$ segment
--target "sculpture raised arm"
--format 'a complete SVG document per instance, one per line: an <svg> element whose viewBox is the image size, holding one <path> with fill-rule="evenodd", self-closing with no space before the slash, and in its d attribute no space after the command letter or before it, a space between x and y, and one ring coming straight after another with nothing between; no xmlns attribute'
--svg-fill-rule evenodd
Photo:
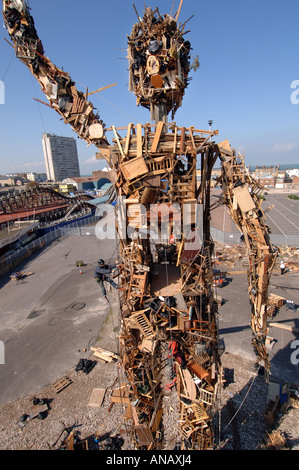
<svg viewBox="0 0 299 470"><path fill-rule="evenodd" d="M25 1L21 0L3 0L3 13L5 25L15 48L16 57L27 66L32 74L39 83L48 100L47 104L61 115L65 124L69 124L76 133L82 139L89 145L93 144L97 147L105 147L109 145L105 135L105 125L97 112L94 112L94 106L88 99L88 90L85 94L77 89L69 74L55 66L45 54L43 46L35 27L33 17L31 16L29 7Z"/></svg>

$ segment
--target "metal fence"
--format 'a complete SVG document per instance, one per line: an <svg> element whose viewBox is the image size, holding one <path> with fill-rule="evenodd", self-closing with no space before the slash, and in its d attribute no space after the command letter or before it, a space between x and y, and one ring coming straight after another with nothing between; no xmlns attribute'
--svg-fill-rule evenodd
<svg viewBox="0 0 299 470"><path fill-rule="evenodd" d="M19 263L28 258L37 251L61 237L80 236L96 236L96 223L102 218L98 216L93 216L62 227L56 228L39 238L31 242L27 245L6 256L0 263L0 276L8 272L18 265ZM240 244L241 233L237 232L224 232L211 226L211 235L214 240L226 244ZM284 235L277 235L271 234L271 243L276 246L292 246L299 247L299 234L290 236Z"/></svg>
<svg viewBox="0 0 299 470"><path fill-rule="evenodd" d="M211 235L213 239L222 243L227 244L238 244L242 243L241 240L241 232L224 232L211 226ZM275 246L290 246L299 247L299 235L288 235L270 234L271 243Z"/></svg>
<svg viewBox="0 0 299 470"><path fill-rule="evenodd" d="M299 234L297 235L278 235L272 234L270 235L272 244L278 246L286 246L299 247Z"/></svg>
<svg viewBox="0 0 299 470"><path fill-rule="evenodd" d="M5 258L0 261L0 276L13 270L18 264L27 259L33 254L40 249L43 248L59 238L63 236L78 236L95 235L95 224L99 221L100 217L96 216L92 216L81 220L63 227L54 228L44 235L34 240L25 246L6 255Z"/></svg>
<svg viewBox="0 0 299 470"><path fill-rule="evenodd" d="M226 244L239 244L242 242L240 241L241 233L239 232L235 232L227 233L213 227L211 227L211 233L212 239L220 242Z"/></svg>
<svg viewBox="0 0 299 470"><path fill-rule="evenodd" d="M66 226L60 228L61 236L88 236L92 235L95 236L95 227L96 223L102 218L99 216L94 216L69 224Z"/></svg>
<svg viewBox="0 0 299 470"><path fill-rule="evenodd" d="M45 235L39 238L34 240L27 245L23 247L8 254L0 263L0 276L5 274L8 272L13 270L18 264L27 259L36 252L60 237L61 236L60 229L56 229Z"/></svg>

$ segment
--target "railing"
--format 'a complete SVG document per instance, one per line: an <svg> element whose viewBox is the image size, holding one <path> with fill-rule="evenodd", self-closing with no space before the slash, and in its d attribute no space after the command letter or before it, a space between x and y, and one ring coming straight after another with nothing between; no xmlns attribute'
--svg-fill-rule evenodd
<svg viewBox="0 0 299 470"><path fill-rule="evenodd" d="M242 234L239 232L224 232L211 226L211 235L213 239L222 243L227 244L240 244L242 243L240 239ZM271 234L270 236L272 244L275 246L290 246L299 247L299 235L287 235Z"/></svg>
<svg viewBox="0 0 299 470"><path fill-rule="evenodd" d="M60 229L56 229L41 237L31 242L25 246L11 253L4 258L0 263L0 276L12 271L18 266L18 264L27 259L37 251L60 237L61 236Z"/></svg>
<svg viewBox="0 0 299 470"><path fill-rule="evenodd" d="M31 242L25 246L4 257L4 255L0 261L0 276L12 270L21 262L43 247L51 243L60 237L79 236L95 236L96 223L102 218L98 216L92 216L73 223L71 223L64 227L55 228L43 236ZM227 244L238 244L242 243L240 240L241 234L238 232L224 232L211 226L211 235L214 240ZM272 244L275 246L292 246L299 247L299 235L276 235L272 234L271 237Z"/></svg>
<svg viewBox="0 0 299 470"><path fill-rule="evenodd" d="M92 216L70 224L65 227L59 227L55 228L44 235L34 240L23 247L10 253L2 258L0 261L0 276L12 271L23 261L29 258L29 257L40 249L48 245L62 236L80 236L95 235L95 224L99 221L100 217L96 216Z"/></svg>

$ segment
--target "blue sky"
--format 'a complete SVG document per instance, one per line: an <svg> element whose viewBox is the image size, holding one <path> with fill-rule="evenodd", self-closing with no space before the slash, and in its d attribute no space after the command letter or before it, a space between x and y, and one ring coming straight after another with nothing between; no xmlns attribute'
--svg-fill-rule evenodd
<svg viewBox="0 0 299 470"><path fill-rule="evenodd" d="M237 0L215 0L211 2L185 0L180 16L182 22L194 15L187 25L191 31L186 37L192 42L192 56L198 55L201 65L199 70L191 73L192 79L175 119L178 125L207 129L209 119L214 121L213 128L220 130L216 141L228 139L233 147L245 154L246 165L288 163L299 163L299 104L291 103L291 83L299 78L298 56L299 34L298 22L299 12L299 0L252 0L248 2ZM31 0L30 4L36 28L47 55L53 62L70 74L80 90L85 91L87 86L90 91L117 82L116 86L90 97L107 126L126 126L129 122L144 123L150 120L149 112L137 106L135 96L128 91L128 64L126 60L127 37L137 19L133 6L143 15L144 4L155 9L157 5L161 14L171 12L173 0L148 1L140 0L112 0L108 2L100 0L81 1L77 0L53 0L49 1ZM4 41L4 37L9 38L6 30L2 27L0 42L0 79L5 84L5 104L0 104L0 174L21 171L45 171L41 140L44 131L66 136L76 136L55 111L34 101L33 97L46 101L44 95L26 67L15 58L13 49ZM104 165L101 161L94 161L95 147L89 147L81 140L77 139L81 174L90 174ZM180 2L176 0L175 11Z"/></svg>

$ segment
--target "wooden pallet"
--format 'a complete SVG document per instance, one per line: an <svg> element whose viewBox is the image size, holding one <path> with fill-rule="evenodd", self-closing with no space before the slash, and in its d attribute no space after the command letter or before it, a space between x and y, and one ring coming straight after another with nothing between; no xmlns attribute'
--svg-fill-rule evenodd
<svg viewBox="0 0 299 470"><path fill-rule="evenodd" d="M60 379L53 384L52 387L57 394L59 393L69 385L72 383L72 382L73 381L66 376Z"/></svg>

